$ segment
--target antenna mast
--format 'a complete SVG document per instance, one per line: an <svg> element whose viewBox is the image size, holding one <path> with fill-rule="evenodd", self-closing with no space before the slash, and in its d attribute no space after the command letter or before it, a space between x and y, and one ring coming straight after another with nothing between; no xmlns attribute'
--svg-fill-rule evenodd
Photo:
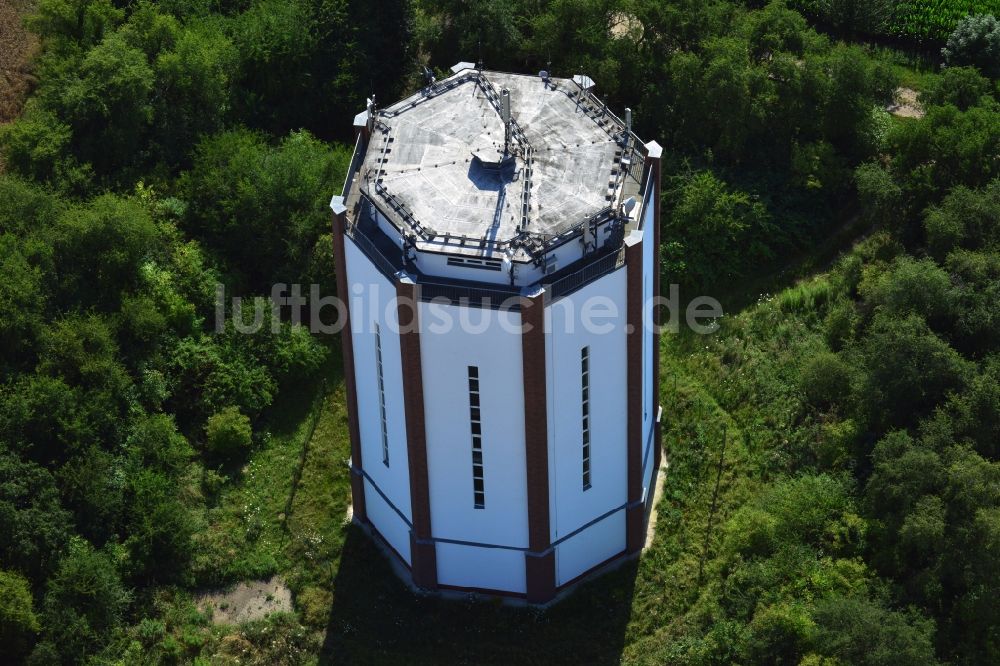
<svg viewBox="0 0 1000 666"><path fill-rule="evenodd" d="M510 154L511 134L511 120L510 91L505 88L501 90L500 98L501 100L501 114L505 129L504 157Z"/></svg>

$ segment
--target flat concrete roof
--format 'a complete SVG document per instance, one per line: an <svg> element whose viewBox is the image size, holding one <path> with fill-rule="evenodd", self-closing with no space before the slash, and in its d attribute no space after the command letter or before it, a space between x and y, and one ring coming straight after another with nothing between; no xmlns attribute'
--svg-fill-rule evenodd
<svg viewBox="0 0 1000 666"><path fill-rule="evenodd" d="M359 173L362 189L401 229L415 231L418 238L449 235L498 242L520 238L551 239L574 228L618 203L624 190L638 191L642 156L631 151L644 149L633 135L622 165L624 128L620 120L571 80L493 72L463 68L452 76L378 112L374 130ZM505 147L505 126L501 118L499 94L509 89L514 138L510 144L514 160L498 169L482 163L494 155L499 162ZM638 160L638 170L629 167Z"/></svg>

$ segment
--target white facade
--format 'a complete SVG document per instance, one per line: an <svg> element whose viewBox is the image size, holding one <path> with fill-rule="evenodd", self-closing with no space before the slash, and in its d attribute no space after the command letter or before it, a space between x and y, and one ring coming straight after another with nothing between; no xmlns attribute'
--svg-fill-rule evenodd
<svg viewBox="0 0 1000 666"><path fill-rule="evenodd" d="M526 585L524 551L528 549L528 534L521 320L519 312L436 303L419 303L420 342L431 524L437 555L437 576L440 585L524 594ZM622 266L565 297L547 303L545 358L547 376L550 536L556 556L556 585L565 584L626 550L625 510L627 501L626 416L628 409L626 386L626 270ZM365 477L365 499L371 524L405 562L409 563L411 510L398 325L391 300L396 294L394 286L349 239L346 266L352 287L352 325L360 427ZM474 508L468 377L468 366L476 366L480 377L485 507ZM589 349L591 405L591 485L584 489L582 477L581 349ZM379 325L390 464L383 464L374 325ZM650 492L654 472L649 448L657 415L648 407L643 414L643 494ZM652 403L652 331L643 333L643 404ZM644 296L652 296L652 245L643 238Z"/></svg>
<svg viewBox="0 0 1000 666"><path fill-rule="evenodd" d="M551 333L546 340L549 418L550 525L552 542L556 544L556 584L563 584L625 549L624 511L627 497L626 422L626 270L620 268L576 292L549 305L546 312ZM591 486L584 490L582 474L581 350L589 347L590 376ZM586 528L576 536L560 541L611 511L623 514ZM609 530L612 523L621 523L621 529ZM597 326L584 327L585 318Z"/></svg>
<svg viewBox="0 0 1000 666"><path fill-rule="evenodd" d="M339 295L348 302L349 327L343 334L352 453L351 476L356 519L384 541L409 569L415 585L522 595L538 603L615 557L639 552L645 533L642 523L655 480L657 449L656 339L650 315L658 277L657 212L660 149L654 142L645 146L587 90L559 114L545 100L561 105L572 81L476 72L399 103L388 112L360 115L358 148L342 196L332 201ZM513 89L524 135L509 182L468 162L469 147L482 140L481 123L494 123L491 79ZM397 294L416 298L400 305Z"/></svg>
<svg viewBox="0 0 1000 666"><path fill-rule="evenodd" d="M406 428L402 387L403 383L398 327L392 305L395 301L396 288L349 239L346 244L347 273L352 289L351 307L354 348L354 360L362 457L366 479L366 498L370 517L383 536L404 560L409 561L409 524L411 516ZM380 395L376 357L376 341L381 343L383 381L389 465L383 464ZM378 325L379 335L374 334Z"/></svg>

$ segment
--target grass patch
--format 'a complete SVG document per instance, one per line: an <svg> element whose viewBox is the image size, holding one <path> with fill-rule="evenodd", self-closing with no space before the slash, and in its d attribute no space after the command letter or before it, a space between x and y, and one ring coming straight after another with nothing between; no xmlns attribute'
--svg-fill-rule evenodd
<svg viewBox="0 0 1000 666"><path fill-rule="evenodd" d="M196 552L193 573L199 585L216 585L242 580L253 580L289 572L293 562L288 556L290 537L286 512L302 460L302 452L317 449L326 452L340 440L327 423L331 418L326 387L341 385L338 354L331 353L330 358L320 373L321 381L304 382L281 392L277 401L268 411L265 428L257 436L258 441L243 467L227 472L231 477L205 512L196 537Z"/></svg>
<svg viewBox="0 0 1000 666"><path fill-rule="evenodd" d="M275 651L255 653L266 636L288 651L281 663L534 664L609 664L684 663L705 649L726 579L721 540L734 513L768 487L769 482L815 456L824 439L822 424L812 422L799 390L798 361L825 347L814 310L833 298L827 279L815 279L724 319L719 333L707 337L684 332L663 337L661 391L664 408L664 444L670 467L660 502L656 536L643 557L580 587L568 598L546 610L513 608L472 596L459 601L413 595L395 575L381 551L358 528L344 522L350 496L346 407L338 353L324 370L328 389L316 385L289 399L283 424L273 422L271 437L251 455L242 475L223 490L207 524L208 533L231 550L211 550L226 578L280 574L294 591L295 613L240 627L216 627L194 612L182 591L171 604L160 601L166 634L143 655L160 651L188 659L198 656L214 663L266 663Z"/></svg>

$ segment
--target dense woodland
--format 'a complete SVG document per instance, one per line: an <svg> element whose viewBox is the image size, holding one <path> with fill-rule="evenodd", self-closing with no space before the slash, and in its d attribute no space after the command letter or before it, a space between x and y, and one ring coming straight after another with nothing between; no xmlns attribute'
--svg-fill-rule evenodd
<svg viewBox="0 0 1000 666"><path fill-rule="evenodd" d="M967 23L956 38L919 36L920 54L864 43L834 12L870 3L796 3L816 25L781 2L618 0L351 1L345 0L39 0L25 20L43 45L34 63L35 87L19 119L0 130L0 661L18 663L538 663L983 664L1000 662L1000 85L1000 28L983 18ZM388 102L419 86L421 64L445 70L458 60L481 60L487 68L590 75L613 108L633 107L639 134L665 146L661 281L718 297L727 311L715 336L676 333L663 338L664 441L670 465L654 543L641 560L586 586L548 612L414 598L393 578L386 563L343 517L349 496L338 341L288 324L253 335L214 331L216 284L248 299L267 297L273 282L319 283L330 294L336 279L325 204L342 183L351 149L351 119L369 95ZM294 593L294 610L237 627L215 624L194 603L197 589L281 574ZM901 83L919 90L925 118L897 119L885 110Z"/></svg>

